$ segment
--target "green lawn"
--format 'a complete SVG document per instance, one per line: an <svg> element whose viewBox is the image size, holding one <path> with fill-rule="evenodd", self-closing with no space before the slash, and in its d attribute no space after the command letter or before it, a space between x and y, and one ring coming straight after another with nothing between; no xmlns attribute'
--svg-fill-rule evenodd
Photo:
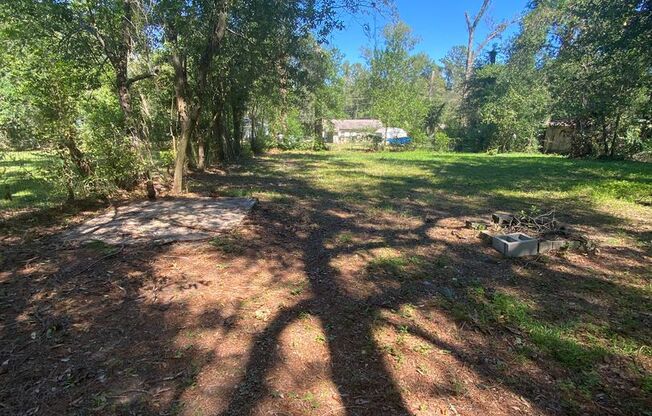
<svg viewBox="0 0 652 416"><path fill-rule="evenodd" d="M647 222L652 219L652 164L623 161L576 160L558 156L523 154L492 155L482 154L437 153L424 151L366 153L351 151L329 152L289 152L266 157L270 163L259 163L247 168L251 175L263 177L281 174L292 177L296 185L295 190L258 188L250 184L248 189L230 190L233 195L247 193L274 194L283 198L283 192L308 198L329 198L359 205L364 210L394 211L407 215L419 215L425 207L434 206L460 214L485 216L496 210L518 211L556 209L561 220L592 227L616 241L628 234L640 243L649 244L650 233L639 230L639 221Z"/></svg>
<svg viewBox="0 0 652 416"><path fill-rule="evenodd" d="M575 160L557 156L522 154L513 154L492 156L484 154L435 153L423 151L369 153L358 151L335 151L331 152L291 152L267 157L284 160L283 169L295 179L309 186L298 186L296 192L305 192L305 197L321 197L325 191L333 198L348 202L362 204L367 208L402 212L409 214L431 204L446 207L456 212L484 214L496 209L513 210L527 210L534 206L540 209L555 209L572 219L583 218L591 223L609 227L617 234L623 230L615 226L624 223L627 217L643 217L649 213L649 207L652 203L652 165L643 163ZM0 163L2 195L11 190L12 200L0 199L0 210L32 207L43 208L63 202L64 195L57 193L44 179L44 168L48 160L45 152L8 152ZM273 173L267 169L278 170L278 165L253 164L247 168L255 175L265 176Z"/></svg>
<svg viewBox="0 0 652 416"><path fill-rule="evenodd" d="M21 152L10 152L0 153L0 210L17 209L34 207L43 208L62 203L65 197L55 191L45 178L45 168L51 156L39 151L25 151ZM12 195L11 201L5 197L8 190Z"/></svg>
<svg viewBox="0 0 652 416"><path fill-rule="evenodd" d="M482 154L436 153L424 151L374 153L354 152L312 153L290 153L284 157L307 168L302 175L316 186L339 193L345 196L367 201L384 199L388 197L403 198L416 194L426 199L435 198L441 192L467 198L471 201L480 202L487 199L494 199L509 203L526 204L530 201L582 199L593 204L631 203L652 204L652 165L644 163L576 160L558 156L523 154L512 154L493 156Z"/></svg>

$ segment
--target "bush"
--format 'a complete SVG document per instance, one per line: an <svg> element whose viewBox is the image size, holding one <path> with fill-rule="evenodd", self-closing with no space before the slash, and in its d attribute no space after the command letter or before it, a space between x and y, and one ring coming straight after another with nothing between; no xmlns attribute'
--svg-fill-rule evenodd
<svg viewBox="0 0 652 416"><path fill-rule="evenodd" d="M144 171L140 157L136 152L130 138L125 136L124 119L115 95L109 87L105 86L92 92L89 98L83 101L80 107L82 122L79 127L79 134L81 141L81 146L94 167L95 183L105 183L107 187L116 186L123 189L130 189L137 183L140 173Z"/></svg>
<svg viewBox="0 0 652 416"><path fill-rule="evenodd" d="M53 189L53 194L58 194L67 195L68 200L79 199L83 199L91 196L104 195L112 191L106 188L114 188L101 181L96 175L84 176L70 158L69 153L62 149L58 149L53 151L49 151L45 163L40 173L42 176Z"/></svg>
<svg viewBox="0 0 652 416"><path fill-rule="evenodd" d="M264 128L260 127L255 129L254 136L252 140L250 140L250 149L252 153L256 155L264 153L265 150L270 147L271 142L272 143L271 139L267 133L265 132Z"/></svg>
<svg viewBox="0 0 652 416"><path fill-rule="evenodd" d="M516 68L502 65L488 65L476 71L469 87L468 97L462 110L467 114L468 124L466 135L469 139L466 150L479 150L496 149L501 152L520 151L536 153L539 149L539 138L541 130L549 115L548 111L550 99L549 93L541 83L537 74L524 73Z"/></svg>
<svg viewBox="0 0 652 416"><path fill-rule="evenodd" d="M279 135L273 143L271 147L275 147L282 150L298 150L305 149L307 146L303 143L304 141L302 137L295 136Z"/></svg>
<svg viewBox="0 0 652 416"><path fill-rule="evenodd" d="M174 152L171 150L163 150L158 152L157 161L158 164L162 167L169 171L173 166L174 165L175 157Z"/></svg>
<svg viewBox="0 0 652 416"><path fill-rule="evenodd" d="M452 150L453 146L454 140L447 135L444 131L437 131L434 136L432 140L433 150L440 152L447 152Z"/></svg>
<svg viewBox="0 0 652 416"><path fill-rule="evenodd" d="M648 163L652 163L652 151L644 151L635 154L632 156L632 160L640 162Z"/></svg>

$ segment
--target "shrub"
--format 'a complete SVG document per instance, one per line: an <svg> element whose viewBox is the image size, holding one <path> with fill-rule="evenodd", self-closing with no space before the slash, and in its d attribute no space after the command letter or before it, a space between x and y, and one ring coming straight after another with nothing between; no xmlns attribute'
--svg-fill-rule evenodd
<svg viewBox="0 0 652 416"><path fill-rule="evenodd" d="M434 136L432 140L433 150L440 152L447 152L452 150L453 140L443 131L437 131Z"/></svg>
<svg viewBox="0 0 652 416"><path fill-rule="evenodd" d="M106 189L114 186L125 189L131 189L136 183L140 173L144 171L140 158L133 147L130 137L125 136L124 120L116 96L109 87L104 86L93 91L87 99L82 101L80 108L80 114L83 122L79 125L79 135L83 149L94 166L95 182L105 184Z"/></svg>

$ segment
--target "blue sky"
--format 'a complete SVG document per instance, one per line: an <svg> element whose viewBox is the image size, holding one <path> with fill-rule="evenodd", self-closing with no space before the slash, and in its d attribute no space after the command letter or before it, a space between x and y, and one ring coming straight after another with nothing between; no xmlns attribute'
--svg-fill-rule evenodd
<svg viewBox="0 0 652 416"><path fill-rule="evenodd" d="M394 0L401 19L411 27L415 35L421 40L416 48L416 52L425 52L432 58L439 61L453 45L466 45L467 37L464 12L468 10L472 16L477 12L483 0ZM345 18L346 29L331 36L330 45L336 47L344 54L346 59L352 62L361 62L361 47L366 46L371 46L371 41L364 33L362 26L365 22L373 28L374 20L370 17ZM484 18L489 18L496 22L506 19L510 19L522 12L529 0L494 0ZM383 26L390 20L377 16L376 23L379 35ZM478 30L477 39L487 33L487 24L483 21ZM514 24L505 35L513 34L517 28Z"/></svg>

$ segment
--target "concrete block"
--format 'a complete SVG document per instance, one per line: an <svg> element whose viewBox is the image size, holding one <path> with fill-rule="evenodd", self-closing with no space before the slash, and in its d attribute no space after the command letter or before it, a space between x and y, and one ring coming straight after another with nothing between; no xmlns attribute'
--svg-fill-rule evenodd
<svg viewBox="0 0 652 416"><path fill-rule="evenodd" d="M540 254L548 252L554 250L559 250L564 249L569 247L569 240L544 240L539 242L539 252Z"/></svg>
<svg viewBox="0 0 652 416"><path fill-rule="evenodd" d="M493 222L499 225L504 226L510 226L515 220L514 216L508 213L502 212L496 212L492 214L492 218Z"/></svg>
<svg viewBox="0 0 652 416"><path fill-rule="evenodd" d="M493 235L488 231L484 230L486 231L481 231L478 235L478 236L483 242L487 244L491 244L493 239Z"/></svg>
<svg viewBox="0 0 652 416"><path fill-rule="evenodd" d="M521 233L511 233L513 234L500 235L494 236L492 242L493 247L507 257L518 257L538 254L538 240Z"/></svg>

